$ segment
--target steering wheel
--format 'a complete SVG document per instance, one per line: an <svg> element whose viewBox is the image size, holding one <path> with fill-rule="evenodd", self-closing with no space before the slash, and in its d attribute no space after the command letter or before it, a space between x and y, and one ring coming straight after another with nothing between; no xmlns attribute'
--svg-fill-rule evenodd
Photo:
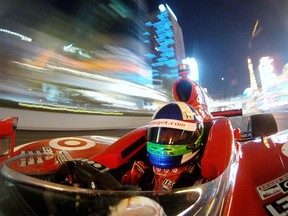
<svg viewBox="0 0 288 216"><path fill-rule="evenodd" d="M91 160L87 159L81 159L77 160L69 161L60 166L59 168L50 179L51 182L67 185L84 188L94 189L115 190L120 190L124 188L127 191L126 186L124 186L111 175L108 171L109 169L105 166L101 164ZM133 190L132 188L128 190Z"/></svg>

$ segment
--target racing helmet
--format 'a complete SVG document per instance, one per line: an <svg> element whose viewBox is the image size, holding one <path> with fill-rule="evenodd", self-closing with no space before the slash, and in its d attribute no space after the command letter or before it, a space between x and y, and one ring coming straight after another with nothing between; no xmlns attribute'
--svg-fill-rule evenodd
<svg viewBox="0 0 288 216"><path fill-rule="evenodd" d="M147 136L147 149L148 159L151 163L153 165L160 168L172 168L181 165L195 157L201 148L202 144L201 140L204 132L203 121L202 119L195 109L183 102L172 102L159 109L154 115L148 127Z"/></svg>

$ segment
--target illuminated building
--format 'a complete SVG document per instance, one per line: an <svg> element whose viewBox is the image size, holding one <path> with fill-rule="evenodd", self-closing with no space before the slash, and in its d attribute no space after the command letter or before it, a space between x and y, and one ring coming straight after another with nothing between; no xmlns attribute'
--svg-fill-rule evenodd
<svg viewBox="0 0 288 216"><path fill-rule="evenodd" d="M259 70L262 87L262 91L266 91L267 89L275 84L277 79L276 77L274 65L273 61L275 61L272 58L268 57L262 57L260 60L259 67L258 65Z"/></svg>
<svg viewBox="0 0 288 216"><path fill-rule="evenodd" d="M159 5L159 11L156 11L150 14L145 23L147 30L144 34L144 42L147 46L148 50L147 54L145 55L150 61L152 66L153 76L153 80L163 80L164 84L168 90L171 86L173 81L178 78L178 74L177 65L185 58L185 54L182 30L179 24L175 15L169 6L167 5Z"/></svg>
<svg viewBox="0 0 288 216"><path fill-rule="evenodd" d="M258 93L258 88L254 72L252 61L249 57L247 61L248 65L249 72L250 82L250 87L254 93Z"/></svg>

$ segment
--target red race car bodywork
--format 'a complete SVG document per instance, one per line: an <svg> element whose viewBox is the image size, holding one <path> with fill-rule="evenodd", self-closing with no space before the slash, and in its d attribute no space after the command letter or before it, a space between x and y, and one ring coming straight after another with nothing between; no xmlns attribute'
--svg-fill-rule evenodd
<svg viewBox="0 0 288 216"><path fill-rule="evenodd" d="M196 83L188 79L184 70L180 70L181 77L174 85L173 92L176 100L185 102L195 107L204 119L205 141L205 148L201 161L201 174L209 182L189 187L174 189L168 193L153 191L129 190L119 189L117 181L122 174L126 172L132 161L146 159L146 134L148 125L134 130L120 138L95 136L67 137L37 141L15 147L13 145L15 138L17 118L8 118L0 122L1 132L0 136L1 140L10 140L10 145L1 151L2 176L12 194L17 194L16 199L27 213L59 215L57 214L91 214L95 212L106 214L117 215L141 214L149 212L153 215L259 215L288 215L288 131L277 132L275 120L268 114L256 115L252 117L248 127L251 131L244 137L238 128L233 129L229 119L224 116L213 116L209 111L202 88ZM74 187L48 181L49 177L68 161L77 161L75 166L87 165L94 173L89 181L94 183L101 182L106 185L113 175L112 185L107 186L108 190L96 188L84 188ZM183 81L187 91L187 85L191 92L183 92ZM121 205L127 201L126 205Z"/></svg>

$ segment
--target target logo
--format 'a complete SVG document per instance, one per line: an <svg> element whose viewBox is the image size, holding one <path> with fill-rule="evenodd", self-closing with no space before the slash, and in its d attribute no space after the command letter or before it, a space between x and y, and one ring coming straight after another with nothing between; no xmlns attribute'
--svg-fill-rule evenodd
<svg viewBox="0 0 288 216"><path fill-rule="evenodd" d="M95 146L96 144L94 141L86 139L74 137L64 137L66 138L61 138L53 139L49 142L49 146L56 149L65 150L82 150L91 148Z"/></svg>

